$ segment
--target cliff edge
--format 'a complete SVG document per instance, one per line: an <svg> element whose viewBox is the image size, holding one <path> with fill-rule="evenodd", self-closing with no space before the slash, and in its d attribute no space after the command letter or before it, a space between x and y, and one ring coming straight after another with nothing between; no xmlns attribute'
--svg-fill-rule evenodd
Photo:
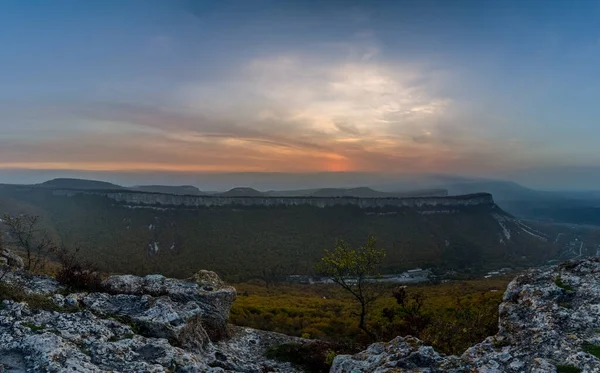
<svg viewBox="0 0 600 373"><path fill-rule="evenodd" d="M122 191L100 191L65 189L55 189L51 191L54 196L69 197L81 195L93 195L105 197L123 204L137 206L174 207L185 207L189 208L227 206L311 206L321 208L335 206L355 206L362 209L387 207L400 208L425 209L448 207L460 208L465 207L483 206L492 208L496 207L492 195L487 193L481 193L458 196L434 197L375 197L371 198L357 197L324 197L306 196L302 197L246 196L238 196L234 193L230 195L202 195L198 196Z"/></svg>
<svg viewBox="0 0 600 373"><path fill-rule="evenodd" d="M437 352L431 347L412 337L398 337L390 342L373 344L367 350L352 356L346 355L336 357L330 373L354 373L371 372L380 373L403 372L448 372L452 373L465 372L499 373L506 372L555 373L567 372L596 373L600 371L600 259L595 258L565 263L555 267L536 269L518 277L509 284L499 310L499 332L467 350L462 356L446 356Z"/></svg>

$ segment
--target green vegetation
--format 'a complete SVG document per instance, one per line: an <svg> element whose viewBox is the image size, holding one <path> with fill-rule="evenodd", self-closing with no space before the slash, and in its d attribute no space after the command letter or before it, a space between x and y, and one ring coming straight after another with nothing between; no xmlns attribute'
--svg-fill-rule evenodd
<svg viewBox="0 0 600 373"><path fill-rule="evenodd" d="M399 335L412 335L420 338L445 353L460 354L467 348L497 332L498 305L501 301L503 290L510 280L511 276L488 279L454 282L437 285L412 285L406 289L407 297L404 308L393 295L396 288L390 285L384 289L385 293L374 302L365 323L378 340L389 340ZM340 342L349 346L356 343L360 345L357 349L373 341L358 326L355 320L358 308L352 296L339 287L332 285L277 285L268 289L259 284L240 283L234 285L240 294L232 308L229 319L234 324L333 342ZM417 308L415 296L421 304Z"/></svg>
<svg viewBox="0 0 600 373"><path fill-rule="evenodd" d="M557 373L580 373L581 371L581 369L571 365L558 365L556 366L557 370Z"/></svg>
<svg viewBox="0 0 600 373"><path fill-rule="evenodd" d="M54 250L54 254L60 267L58 269L56 275L56 279L66 286L69 291L86 291L90 292L102 290L101 281L102 283L102 275L96 270L95 266L88 262L83 262L78 258L79 250L70 251L64 248Z"/></svg>
<svg viewBox="0 0 600 373"><path fill-rule="evenodd" d="M555 284L560 288L566 291L567 292L573 292L573 289L570 285L566 284L563 282L561 277L557 277L555 281Z"/></svg>
<svg viewBox="0 0 600 373"><path fill-rule="evenodd" d="M12 216L6 213L1 220L7 228L8 236L12 238L12 242L7 243L12 244L18 248L18 250L25 253L25 269L32 272L43 271L47 260L48 256L55 247L52 239L47 232L40 227L40 217L33 215L24 215Z"/></svg>
<svg viewBox="0 0 600 373"><path fill-rule="evenodd" d="M30 323L23 323L23 326L27 327L33 331L40 331L45 330L46 326L46 325L37 326L37 325Z"/></svg>
<svg viewBox="0 0 600 373"><path fill-rule="evenodd" d="M0 283L0 300L11 300L17 302L23 302L27 303L30 308L35 309L39 309L51 311L55 311L59 309L59 307L53 303L51 299L46 296L42 295L34 294L28 294L20 287L15 285L11 285L4 283Z"/></svg>
<svg viewBox="0 0 600 373"><path fill-rule="evenodd" d="M50 189L0 185L0 211L14 215L24 213L40 216L40 224L59 246L79 248L81 260L95 263L100 271L139 274L160 273L172 277L188 277L202 268L214 270L223 278L231 282L241 282L256 279L275 282L290 274L307 274L315 272L315 266L322 256L323 249L334 246L337 238L344 238L352 248L361 245L369 235L377 236L379 246L388 253L381 267L382 273L395 273L420 266L432 267L440 270L453 269L463 273L544 261L554 255L553 247L526 234L515 234L509 242L501 243L502 229L487 206L458 208L457 214L441 214L423 215L411 209L361 209L355 206L339 206L324 208L305 206L245 207L241 206L165 209L157 208L131 208L97 195L55 196ZM157 251L148 249L156 243ZM507 222L509 229L518 229Z"/></svg>
<svg viewBox="0 0 600 373"><path fill-rule="evenodd" d="M565 301L559 301L558 304L560 307L570 309L572 306L571 302Z"/></svg>
<svg viewBox="0 0 600 373"><path fill-rule="evenodd" d="M359 320L359 328L371 336L371 334L365 324L365 320L370 304L377 299L377 283L369 282L368 279L378 274L377 269L385 257L385 251L376 247L376 240L372 235L367 240L367 244L356 249L351 249L345 241L339 240L334 251L330 252L326 250L325 255L317 265L318 272L330 278L339 286L350 294L358 303L360 307Z"/></svg>
<svg viewBox="0 0 600 373"><path fill-rule="evenodd" d="M600 346L585 342L582 346L583 350L588 353L600 359Z"/></svg>
<svg viewBox="0 0 600 373"><path fill-rule="evenodd" d="M332 351L333 344L317 341L302 344L300 343L288 343L271 347L265 352L265 356L271 359L289 362L310 372L319 373L328 373L336 353Z"/></svg>

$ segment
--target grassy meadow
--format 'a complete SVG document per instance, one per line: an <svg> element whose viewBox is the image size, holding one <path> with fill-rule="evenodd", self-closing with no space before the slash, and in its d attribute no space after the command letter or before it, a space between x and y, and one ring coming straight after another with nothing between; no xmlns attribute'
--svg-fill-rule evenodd
<svg viewBox="0 0 600 373"><path fill-rule="evenodd" d="M387 341L399 335L412 335L418 337L445 353L460 354L467 348L497 331L498 306L507 285L516 274L511 274L494 278L460 281L437 284L410 285L406 287L406 300L403 307L392 294L398 285L385 285L381 287L379 297L371 306L367 325L378 341ZM292 335L360 346L370 343L372 339L358 328L357 306L349 295L334 285L277 284L266 287L258 282L234 284L238 292L238 297L231 310L230 321L235 324Z"/></svg>

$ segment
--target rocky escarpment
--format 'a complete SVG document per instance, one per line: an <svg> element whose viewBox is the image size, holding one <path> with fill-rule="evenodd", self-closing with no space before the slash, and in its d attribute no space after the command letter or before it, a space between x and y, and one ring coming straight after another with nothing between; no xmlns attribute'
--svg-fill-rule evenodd
<svg viewBox="0 0 600 373"><path fill-rule="evenodd" d="M350 373L373 372L380 373L403 372L479 372L493 373L512 372L550 373L571 372L594 373L600 372L600 259L588 259L575 262L567 262L557 267L537 269L516 278L507 288L500 308L499 333L470 348L461 356L447 356L438 353L431 347L412 337L403 338L399 337L390 342L371 345L367 350L353 356L337 356L331 369L331 373Z"/></svg>
<svg viewBox="0 0 600 373"><path fill-rule="evenodd" d="M288 364L268 360L264 356L265 350L272 346L296 340L292 337L228 325L227 320L230 308L236 296L235 289L223 284L215 273L203 270L189 280L178 280L156 275L142 277L132 276L112 276L102 283L103 292L69 293L65 287L50 277L32 275L23 271L15 270L5 274L0 284L3 292L23 298L23 302L6 299L0 304L0 372L214 372L296 372L295 368Z"/></svg>
<svg viewBox="0 0 600 373"><path fill-rule="evenodd" d="M58 189L53 191L53 195L70 197L78 195L99 195L125 204L145 206L172 206L195 207L226 206L295 206L306 205L321 208L342 205L350 205L362 208L377 208L388 207L421 209L434 208L457 208L479 206L496 207L491 194L484 193L461 196L441 197L429 197L395 198L391 197L377 198L343 197L271 197L213 196L209 195L205 196L178 195L170 194L133 192L127 191L99 191Z"/></svg>

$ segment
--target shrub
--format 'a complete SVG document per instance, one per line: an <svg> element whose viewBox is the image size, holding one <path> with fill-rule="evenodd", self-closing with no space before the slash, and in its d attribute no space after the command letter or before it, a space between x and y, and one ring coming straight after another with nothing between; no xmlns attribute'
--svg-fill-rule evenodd
<svg viewBox="0 0 600 373"><path fill-rule="evenodd" d="M11 285L4 283L0 283L0 300L11 300L17 302L26 302L31 309L39 309L51 311L56 311L59 307L55 304L47 296L36 294L27 294L21 286Z"/></svg>
<svg viewBox="0 0 600 373"><path fill-rule="evenodd" d="M325 373L329 372L330 367L334 359L338 352L356 352L353 350L349 350L348 346L338 345L321 341L313 341L305 343L287 343L269 348L265 353L266 358L282 361L289 362L309 372L321 373Z"/></svg>
<svg viewBox="0 0 600 373"><path fill-rule="evenodd" d="M558 287L566 291L567 292L573 292L573 288L570 285L566 284L563 282L561 277L560 276L556 278L555 283Z"/></svg>
<svg viewBox="0 0 600 373"><path fill-rule="evenodd" d="M588 353L598 358L600 358L600 346L585 342L582 346L583 350Z"/></svg>
<svg viewBox="0 0 600 373"><path fill-rule="evenodd" d="M4 215L2 220L7 228L7 232L12 244L25 252L25 269L32 272L43 271L47 261L47 257L55 247L54 243L47 231L41 228L40 220L40 216L22 215L16 216Z"/></svg>
<svg viewBox="0 0 600 373"><path fill-rule="evenodd" d="M581 371L581 369L571 365L557 365L556 367L558 373L580 373Z"/></svg>
<svg viewBox="0 0 600 373"><path fill-rule="evenodd" d="M59 249L55 250L55 254L60 264L60 268L56 276L57 280L68 286L70 290L93 291L100 291L102 288L102 276L90 262L81 262L78 258L79 249L76 249L73 253L63 248Z"/></svg>

